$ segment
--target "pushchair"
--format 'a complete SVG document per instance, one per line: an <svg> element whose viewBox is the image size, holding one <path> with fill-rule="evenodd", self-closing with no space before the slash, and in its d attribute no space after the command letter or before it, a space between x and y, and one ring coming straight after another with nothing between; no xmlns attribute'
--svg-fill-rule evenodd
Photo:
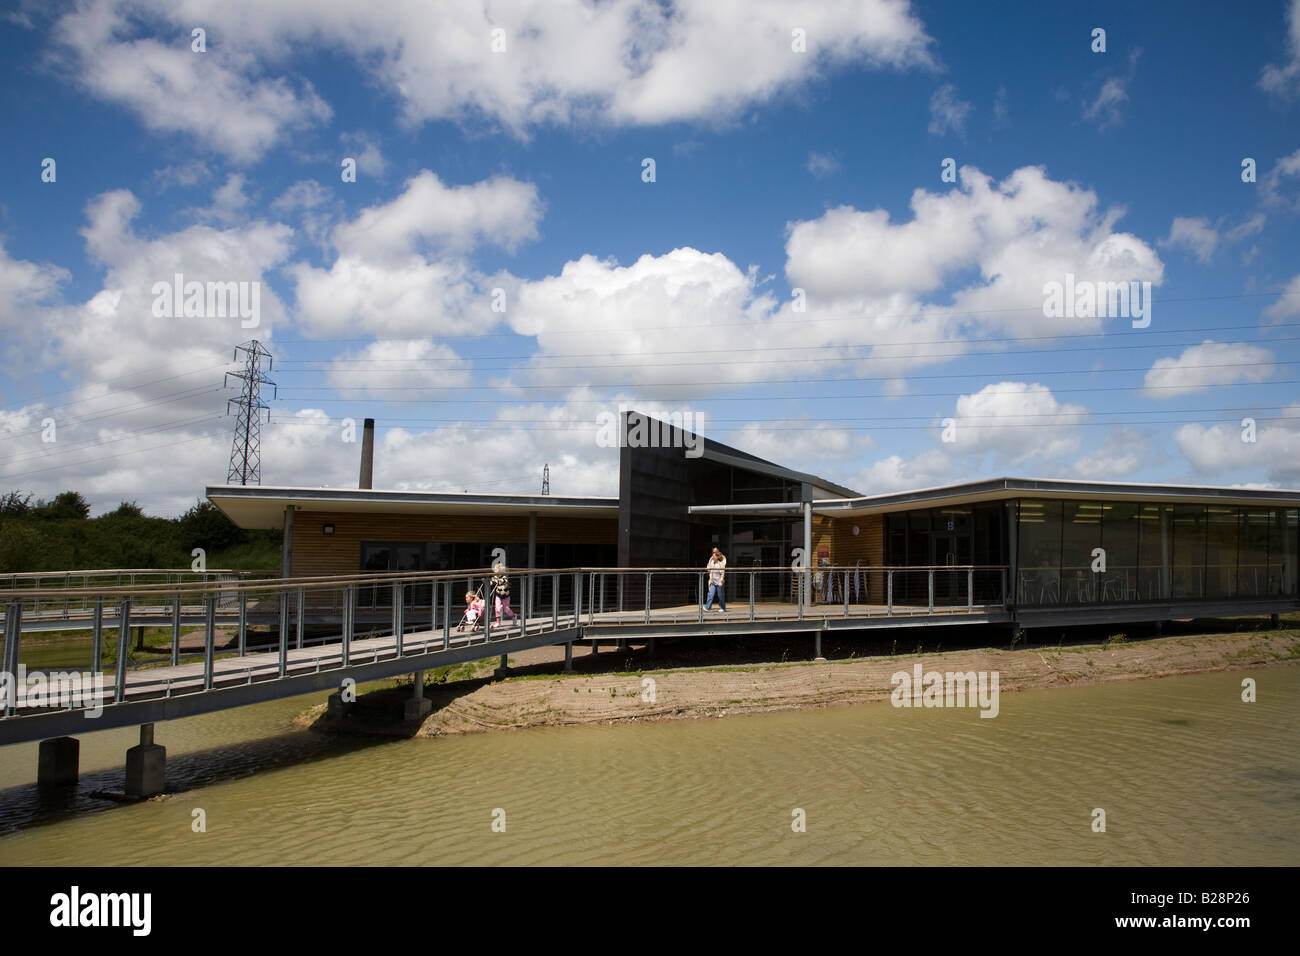
<svg viewBox="0 0 1300 956"><path fill-rule="evenodd" d="M456 628L458 632L463 631L467 626L472 631L479 630L484 627L486 605L481 593L483 585L481 584L472 594L472 599L468 600L462 617ZM467 598L471 597L467 592Z"/></svg>

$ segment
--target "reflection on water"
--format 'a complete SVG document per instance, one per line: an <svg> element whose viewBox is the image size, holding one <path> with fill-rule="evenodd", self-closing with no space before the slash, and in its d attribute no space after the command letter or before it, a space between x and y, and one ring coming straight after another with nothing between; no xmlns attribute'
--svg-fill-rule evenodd
<svg viewBox="0 0 1300 956"><path fill-rule="evenodd" d="M976 709L901 709L875 704L819 711L632 725L543 729L428 740L348 741L288 730L288 720L313 698L284 701L158 725L158 741L168 747L169 799L121 807L84 796L95 787L121 789L121 758L135 731L106 731L82 737L84 780L67 808L40 804L34 785L35 744L0 751L0 864L457 864L461 863L984 864L1300 864L1300 760L1293 742L1300 725L1300 668L1280 667L1250 672L1259 681L1259 703L1240 702L1240 672L1002 695L1000 717L980 720ZM208 833L191 832L191 810L206 811ZM1093 808L1106 810L1107 833L1091 832ZM793 809L806 811L807 833L791 832ZM491 831L496 808L505 811L506 833Z"/></svg>

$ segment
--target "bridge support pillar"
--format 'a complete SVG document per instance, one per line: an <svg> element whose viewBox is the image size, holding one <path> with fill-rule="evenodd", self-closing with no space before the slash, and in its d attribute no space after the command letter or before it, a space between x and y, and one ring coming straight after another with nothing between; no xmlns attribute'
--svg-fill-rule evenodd
<svg viewBox="0 0 1300 956"><path fill-rule="evenodd" d="M1162 620L1154 621L1154 628L1156 636L1163 636L1163 626L1164 622Z"/></svg>
<svg viewBox="0 0 1300 956"><path fill-rule="evenodd" d="M655 638L649 638L646 645L647 652L649 657L654 657L655 651Z"/></svg>
<svg viewBox="0 0 1300 956"><path fill-rule="evenodd" d="M564 673L573 673L573 643L568 641L565 645Z"/></svg>
<svg viewBox="0 0 1300 956"><path fill-rule="evenodd" d="M151 797L163 792L165 784L165 748L154 744L154 723L141 724L139 745L128 749L126 756L126 795L136 797Z"/></svg>
<svg viewBox="0 0 1300 956"><path fill-rule="evenodd" d="M1280 627L1280 613L1272 613L1271 616L1271 626L1276 629Z"/></svg>
<svg viewBox="0 0 1300 956"><path fill-rule="evenodd" d="M595 640L590 641L591 647L591 655L596 656L599 651L599 642Z"/></svg>
<svg viewBox="0 0 1300 956"><path fill-rule="evenodd" d="M412 698L406 701L404 707L404 718L408 721L420 720L432 711L432 702L423 696L425 671L421 670L415 673L414 677Z"/></svg>
<svg viewBox="0 0 1300 956"><path fill-rule="evenodd" d="M140 650L144 650L145 646L145 628L141 626L135 628L136 634L136 649Z"/></svg>
<svg viewBox="0 0 1300 956"><path fill-rule="evenodd" d="M815 656L814 660L817 662L823 662L826 660L822 653L822 632L818 630L815 634Z"/></svg>
<svg viewBox="0 0 1300 956"><path fill-rule="evenodd" d="M493 676L497 678L507 677L509 673L508 662L508 658L506 654L500 655L499 665L495 670Z"/></svg>
<svg viewBox="0 0 1300 956"><path fill-rule="evenodd" d="M38 778L37 782L39 786L57 786L76 785L78 778L79 750L79 741L69 735L40 741L38 753Z"/></svg>
<svg viewBox="0 0 1300 956"><path fill-rule="evenodd" d="M348 715L352 707L352 703L344 700L343 693L339 691L330 695L327 699L327 705L326 718L332 720L345 718Z"/></svg>

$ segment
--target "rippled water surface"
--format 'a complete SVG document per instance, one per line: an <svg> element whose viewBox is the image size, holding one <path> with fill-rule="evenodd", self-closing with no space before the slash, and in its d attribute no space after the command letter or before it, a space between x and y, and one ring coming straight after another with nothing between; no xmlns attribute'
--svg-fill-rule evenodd
<svg viewBox="0 0 1300 956"><path fill-rule="evenodd" d="M601 863L780 864L1300 864L1300 667L1277 667L1249 672L1259 682L1258 703L1240 701L1244 671L1002 695L999 717L981 720L976 710L911 710L871 704L820 711L612 726L541 729L427 740L343 741L289 728L289 719L318 698L299 698L157 725L157 741L168 748L168 799L123 806L90 796L92 790L121 790L123 752L136 741L134 729L82 734L82 784L61 804L44 802L35 787L36 744L0 748L0 864L324 864ZM193 809L206 811L207 833L191 832ZM807 833L791 831L793 809L806 811ZM1093 808L1106 810L1106 833L1092 832ZM504 811L505 833L491 831L496 809Z"/></svg>

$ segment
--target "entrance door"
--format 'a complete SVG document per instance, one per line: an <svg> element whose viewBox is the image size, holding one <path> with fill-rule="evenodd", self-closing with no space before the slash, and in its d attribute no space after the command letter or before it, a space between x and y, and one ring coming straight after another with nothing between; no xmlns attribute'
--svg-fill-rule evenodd
<svg viewBox="0 0 1300 956"><path fill-rule="evenodd" d="M935 604L953 605L966 603L967 571L957 569L972 564L972 537L968 524L965 529L959 528L959 522L954 520L943 520L932 535L934 549L933 564L945 568L954 568L950 571L935 571Z"/></svg>

